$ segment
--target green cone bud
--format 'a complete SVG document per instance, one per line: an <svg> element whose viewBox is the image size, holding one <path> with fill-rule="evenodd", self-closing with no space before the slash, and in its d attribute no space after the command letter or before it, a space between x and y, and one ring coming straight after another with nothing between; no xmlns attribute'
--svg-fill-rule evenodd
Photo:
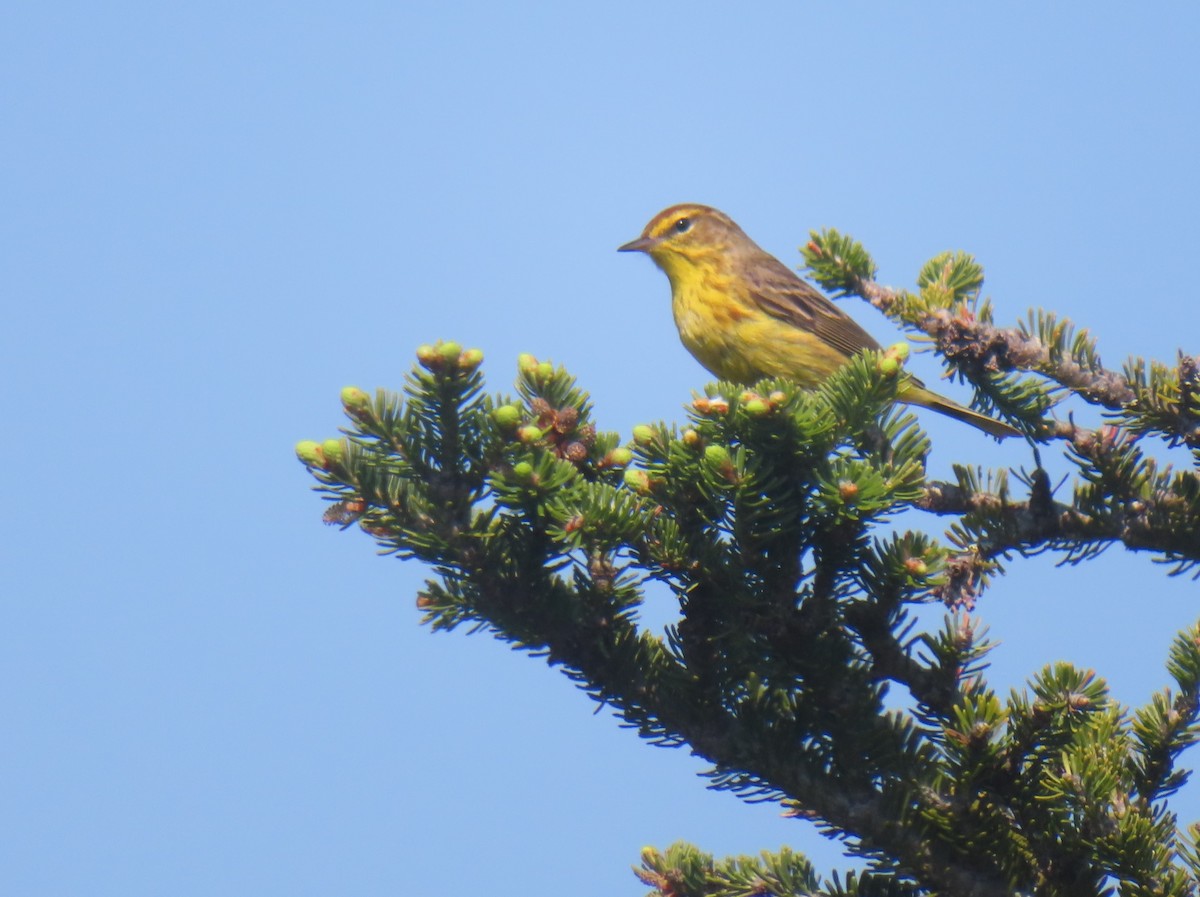
<svg viewBox="0 0 1200 897"><path fill-rule="evenodd" d="M518 368L521 372L531 373L538 367L538 360L531 354L527 353L523 353L519 355L517 360Z"/></svg>
<svg viewBox="0 0 1200 897"><path fill-rule="evenodd" d="M458 364L461 369L468 372L473 371L480 366L484 359L484 355L481 349L475 348L464 350L458 359Z"/></svg>
<svg viewBox="0 0 1200 897"><path fill-rule="evenodd" d="M504 429L511 429L517 426L520 422L522 417L522 410L513 404L506 404L495 408L492 413L492 418L497 425Z"/></svg>
<svg viewBox="0 0 1200 897"><path fill-rule="evenodd" d="M449 341L438 344L437 350L440 355L442 360L447 364L457 364L459 358L463 350L459 343L452 341Z"/></svg>
<svg viewBox="0 0 1200 897"><path fill-rule="evenodd" d="M541 362L536 367L536 373L538 377L543 380L548 380L554 375L554 365L550 362Z"/></svg>
<svg viewBox="0 0 1200 897"><path fill-rule="evenodd" d="M319 466L323 464L324 459L321 446L313 440L304 440L297 443L295 447L295 451L298 458L307 465L312 466Z"/></svg>
<svg viewBox="0 0 1200 897"><path fill-rule="evenodd" d="M357 411L367 409L370 405L370 396L363 390L355 386L347 386L342 389L340 393L340 398L344 408L348 411Z"/></svg>
<svg viewBox="0 0 1200 897"><path fill-rule="evenodd" d="M730 455L728 449L721 445L714 444L706 447L704 451L704 457L706 462L714 467L724 467L731 463Z"/></svg>
<svg viewBox="0 0 1200 897"><path fill-rule="evenodd" d="M742 407L747 415L754 417L761 417L767 414L770 410L768 404L761 398L754 398L744 403Z"/></svg>
<svg viewBox="0 0 1200 897"><path fill-rule="evenodd" d="M910 345L906 342L899 342L889 347L887 353L898 360L903 361L909 357L910 351Z"/></svg>
<svg viewBox="0 0 1200 897"><path fill-rule="evenodd" d="M427 369L432 371L436 369L439 365L441 358L439 351L433 345L423 344L418 347L416 351L416 356L420 364Z"/></svg>
<svg viewBox="0 0 1200 897"><path fill-rule="evenodd" d="M512 471L513 478L521 482L528 482L532 479L534 471L533 465L525 460L514 465Z"/></svg>
<svg viewBox="0 0 1200 897"><path fill-rule="evenodd" d="M344 443L341 439L336 439L332 438L324 441L321 446L322 451L327 461L337 462L339 463L343 460L345 448Z"/></svg>
<svg viewBox="0 0 1200 897"><path fill-rule="evenodd" d="M628 448L622 447L617 447L610 451L606 457L606 461L609 466L618 467L625 467L633 461L633 453Z"/></svg>
<svg viewBox="0 0 1200 897"><path fill-rule="evenodd" d="M650 479L648 475L645 471L638 469L631 468L625 470L624 477L624 483L639 494L648 494L651 490Z"/></svg>
<svg viewBox="0 0 1200 897"><path fill-rule="evenodd" d="M517 436L520 441L527 444L539 441L544 437L544 431L533 425L526 425L521 427L517 431Z"/></svg>
<svg viewBox="0 0 1200 897"><path fill-rule="evenodd" d="M656 436L655 431L652 427L644 424L640 424L633 427L632 433L634 441L639 445L647 445L653 442Z"/></svg>
<svg viewBox="0 0 1200 897"><path fill-rule="evenodd" d="M885 356L879 360L878 367L879 371L886 376L893 377L899 373L900 365L898 361L894 358Z"/></svg>

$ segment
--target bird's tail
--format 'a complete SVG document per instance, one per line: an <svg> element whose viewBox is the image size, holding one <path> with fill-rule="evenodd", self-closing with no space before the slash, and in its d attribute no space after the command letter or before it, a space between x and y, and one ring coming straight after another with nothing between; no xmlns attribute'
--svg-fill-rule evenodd
<svg viewBox="0 0 1200 897"><path fill-rule="evenodd" d="M999 439L1022 435L1020 431L1007 424L965 407L939 395L914 382L901 390L899 397L902 401L931 409L952 418L971 425Z"/></svg>

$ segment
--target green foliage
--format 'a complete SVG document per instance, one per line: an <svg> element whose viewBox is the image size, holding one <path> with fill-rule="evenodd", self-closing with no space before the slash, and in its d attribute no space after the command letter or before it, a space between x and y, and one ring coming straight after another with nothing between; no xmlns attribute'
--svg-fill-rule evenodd
<svg viewBox="0 0 1200 897"><path fill-rule="evenodd" d="M991 302L979 299L983 283L983 269L969 253L943 252L925 264L917 277L918 292L882 290L872 283L875 265L862 245L832 229L812 234L810 243L801 250L810 273L821 286L840 295L860 295L872 302L920 338L934 337L955 379L970 384L976 392L973 406L987 414L1002 416L1027 433L1035 434L1047 425L1047 414L1056 402L1056 391L1041 379L1022 376L1009 370L1008 354L999 340L966 342L964 333L976 333L979 324L991 324Z"/></svg>
<svg viewBox="0 0 1200 897"><path fill-rule="evenodd" d="M1041 466L1014 474L956 465L954 483L931 483L924 468L930 441L895 398L901 352L863 353L811 392L785 380L711 385L691 402L684 424L639 424L628 442L597 428L590 400L563 368L524 354L518 361L516 395L486 395L479 351L448 342L422 347L402 395L345 388L341 400L350 422L341 439L301 442L295 450L331 503L327 522L364 529L386 553L425 561L434 572L416 601L430 627L482 629L547 660L655 745L686 746L709 763L709 785L751 800L776 800L863 859L866 871L820 877L806 858L790 850L717 860L688 844L644 850L637 876L662 897L749 897L753 895L1090 894L1193 895L1200 881L1200 848L1166 805L1189 776L1177 761L1197 737L1200 702L1200 627L1179 635L1167 663L1175 684L1133 711L1116 705L1098 674L1051 664L1006 699L991 691L983 674L991 644L967 609L1013 555L1053 551L1076 563L1115 543L1154 553L1180 573L1200 565L1200 480L1145 456L1137 438L1151 433L1190 449L1200 465L1200 386L1194 361L1182 355L1176 368L1132 362L1123 379L1103 368L1091 337L1052 315L1034 312L1020 329L995 329L979 263L965 253L944 253L922 268L914 294L877 287L873 260L857 242L832 230L816 234L803 252L814 277L830 291L862 295L935 344L956 376L974 386L976 406L1002 414L1043 445L1062 439L1079 475L1068 503L1059 503ZM1088 431L1050 417L1054 403L1070 391L1109 410L1121 426ZM678 618L660 634L643 627L638 614L649 582L665 583L678 603ZM947 540L883 525L913 507L952 516ZM950 608L940 628L922 632L914 609L939 600Z"/></svg>
<svg viewBox="0 0 1200 897"><path fill-rule="evenodd" d="M810 232L810 242L801 248L801 253L813 277L821 286L835 295L848 295L856 291L859 283L873 279L877 269L873 260L863 246L852 238L841 234L834 228Z"/></svg>
<svg viewBox="0 0 1200 897"><path fill-rule="evenodd" d="M1200 370L1195 359L1181 353L1174 369L1158 362L1147 363L1141 359L1134 359L1125 365L1125 374L1134 393L1134 399L1121 410L1118 419L1124 427L1137 434L1161 434L1171 446L1182 443L1191 449L1196 463L1200 466Z"/></svg>
<svg viewBox="0 0 1200 897"><path fill-rule="evenodd" d="M643 882L654 887L652 894L670 894L676 897L755 897L769 894L778 897L800 897L818 893L819 882L809 861L785 847L777 853L764 852L760 857L731 857L718 861L688 844L680 842L672 845L663 853L651 847L642 850L642 865L633 871Z"/></svg>
<svg viewBox="0 0 1200 897"><path fill-rule="evenodd" d="M974 304L978 298L983 282L983 269L970 254L958 252L945 252L928 261L917 276L917 283L927 307L953 309L963 303ZM982 319L988 321L990 314Z"/></svg>
<svg viewBox="0 0 1200 897"><path fill-rule="evenodd" d="M1131 549L1151 548L1160 552L1159 560L1171 565L1173 575L1190 571L1200 565L1196 524L1200 516L1200 481L1191 471L1177 471L1169 466L1163 467L1144 454L1128 433L1110 427L1085 441L1078 440L1071 445L1070 459L1079 467L1080 481L1075 490L1074 506L1087 520L1110 525L1097 528L1099 538L1087 543L1065 544L1068 560L1075 561L1091 556L1115 538L1112 523L1122 527L1122 539Z"/></svg>
<svg viewBox="0 0 1200 897"><path fill-rule="evenodd" d="M1047 349L1047 359L1043 369L1048 372L1060 367L1065 363L1077 366L1091 373L1099 373L1104 370L1094 341L1086 330L1077 330L1072 322L1046 310L1030 309L1027 320L1019 322L1019 328L1023 334L1037 338Z"/></svg>

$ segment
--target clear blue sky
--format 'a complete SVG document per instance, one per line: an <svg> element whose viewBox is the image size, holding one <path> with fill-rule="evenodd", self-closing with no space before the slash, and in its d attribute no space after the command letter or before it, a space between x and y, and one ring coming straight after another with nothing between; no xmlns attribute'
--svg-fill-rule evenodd
<svg viewBox="0 0 1200 897"><path fill-rule="evenodd" d="M669 318L667 284L646 260L613 252L665 204L688 200L717 204L789 264L810 229L830 225L859 237L877 257L883 282L908 286L924 260L949 247L976 253L1003 322L1041 303L1092 329L1106 361L1200 351L1200 303L1195 286L1200 11L1180 3L1135 13L1117 3L1083 7L767 3L733 12L726 4L444 4L102 4L22 3L7 11L0 37L0 274L4 305L0 407L10 462L3 528L0 647L0 892L16 895L643 894L628 870L642 846L687 838L719 854L796 845L828 867L838 852L803 823L704 789L695 759L644 745L550 669L483 636L432 636L416 624L420 567L376 557L366 536L327 529L292 444L335 433L342 385L399 387L417 344L444 336L484 349L492 388L508 390L519 351L564 362L593 393L601 425L625 433L644 420L672 419L707 376L678 344ZM1161 661L1172 634L1200 615L1200 586L1117 549L1081 569L1055 569L1051 558L1018 564L979 607L1002 646L993 657L994 683L1007 690L1051 660L1066 659L1108 675L1120 700L1139 704L1167 681ZM937 473L956 461L1028 466L1028 452L927 415ZM854 312L885 343L896 331L865 307ZM1188 819L1200 815L1194 787L1178 805ZM915 370L936 380L935 361L921 356Z"/></svg>

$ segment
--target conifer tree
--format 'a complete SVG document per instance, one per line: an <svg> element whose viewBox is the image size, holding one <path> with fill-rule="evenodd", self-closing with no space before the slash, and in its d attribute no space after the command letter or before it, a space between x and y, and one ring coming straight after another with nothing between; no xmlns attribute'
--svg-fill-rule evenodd
<svg viewBox="0 0 1200 897"><path fill-rule="evenodd" d="M515 396L485 393L480 352L447 342L422 347L402 395L345 388L341 401L350 422L342 438L298 444L297 451L330 501L326 521L366 531L389 553L425 562L434 573L416 600L427 624L446 631L467 623L544 658L657 745L685 745L710 765L710 785L755 800L770 799L842 840L867 871L819 873L803 855L789 850L716 860L688 843L643 851L637 873L654 894L680 897L766 895L1191 895L1200 892L1200 849L1167 803L1188 777L1176 761L1197 735L1200 626L1179 634L1165 663L1172 685L1132 712L1116 704L1098 675L1056 662L1032 677L1026 690L1005 698L991 690L982 671L989 646L972 611L983 589L1019 558L1047 550L1076 563L1113 544L1151 553L1177 575L1200 570L1200 378L1196 358L1181 354L1174 365L1131 361L1121 373L1103 367L1089 334L1044 311L1010 328L995 325L978 264L965 253L944 253L923 266L913 292L881 287L865 249L836 231L823 231L802 250L811 276L829 292L863 298L933 345L954 375L974 388L975 406L1022 429L1037 453L1062 451L1078 473L1067 496L1040 466L1016 473L958 465L953 483L927 478L928 439L895 396L907 346L860 355L815 391L774 379L749 388L718 382L692 401L685 423L637 426L630 441L598 428L589 399L564 369L530 356L520 357ZM639 624L638 607L648 582L665 583L679 600L678 623L656 633ZM945 535L880 530L879 523L906 507L948 519ZM1071 393L1096 406L1107 422L1090 430L1053 411L1059 398ZM1142 451L1148 438L1190 452L1180 470L1161 465ZM931 601L947 606L942 628L921 632L913 608ZM883 700L889 687L912 697L904 711Z"/></svg>

